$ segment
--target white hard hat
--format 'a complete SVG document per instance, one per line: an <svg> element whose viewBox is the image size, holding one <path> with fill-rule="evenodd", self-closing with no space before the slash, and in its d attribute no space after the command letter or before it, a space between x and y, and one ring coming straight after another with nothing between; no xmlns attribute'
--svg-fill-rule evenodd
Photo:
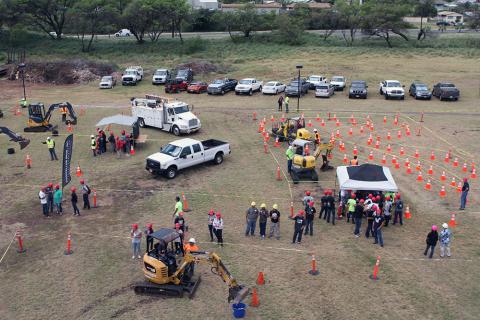
<svg viewBox="0 0 480 320"><path fill-rule="evenodd" d="M443 223L442 226L445 230L446 229L448 228L448 224L447 223Z"/></svg>
<svg viewBox="0 0 480 320"><path fill-rule="evenodd" d="M190 238L188 242L191 243L196 243L195 238Z"/></svg>
<svg viewBox="0 0 480 320"><path fill-rule="evenodd" d="M316 129L312 130L315 132L318 132L318 130Z"/></svg>
<svg viewBox="0 0 480 320"><path fill-rule="evenodd" d="M93 134L89 137L94 138L95 136Z"/></svg>
<svg viewBox="0 0 480 320"><path fill-rule="evenodd" d="M50 140L52 138L48 137L47 136L47 140Z"/></svg>
<svg viewBox="0 0 480 320"><path fill-rule="evenodd" d="M289 146L289 149L292 150L293 150L293 146Z"/></svg>

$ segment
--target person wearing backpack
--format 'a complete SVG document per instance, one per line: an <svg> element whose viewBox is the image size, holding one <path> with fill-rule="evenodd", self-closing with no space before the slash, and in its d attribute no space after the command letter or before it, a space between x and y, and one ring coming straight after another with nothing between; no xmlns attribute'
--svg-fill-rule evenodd
<svg viewBox="0 0 480 320"><path fill-rule="evenodd" d="M400 225L403 225L403 202L401 199L401 198L400 194L397 194L395 204L394 218L393 225L395 225L399 220Z"/></svg>
<svg viewBox="0 0 480 320"><path fill-rule="evenodd" d="M83 179L79 181L82 186L81 188L83 199L84 204L83 209L87 209L90 210L90 207L89 196L91 192L91 191L90 187L86 184L84 180Z"/></svg>

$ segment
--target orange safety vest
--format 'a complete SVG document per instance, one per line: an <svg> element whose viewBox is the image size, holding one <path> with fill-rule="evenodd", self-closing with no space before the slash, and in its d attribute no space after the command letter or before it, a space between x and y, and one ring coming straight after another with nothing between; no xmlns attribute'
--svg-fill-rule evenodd
<svg viewBox="0 0 480 320"><path fill-rule="evenodd" d="M67 108L64 106L59 109L61 109L61 113L63 114L67 114Z"/></svg>
<svg viewBox="0 0 480 320"><path fill-rule="evenodd" d="M358 160L356 159L352 159L350 162L351 165L354 166L358 165Z"/></svg>
<svg viewBox="0 0 480 320"><path fill-rule="evenodd" d="M195 251L199 251L199 247L194 244L195 245L190 245L190 243L188 243L184 245L184 251L186 252Z"/></svg>
<svg viewBox="0 0 480 320"><path fill-rule="evenodd" d="M320 142L320 134L319 133L315 133L315 140L318 142Z"/></svg>

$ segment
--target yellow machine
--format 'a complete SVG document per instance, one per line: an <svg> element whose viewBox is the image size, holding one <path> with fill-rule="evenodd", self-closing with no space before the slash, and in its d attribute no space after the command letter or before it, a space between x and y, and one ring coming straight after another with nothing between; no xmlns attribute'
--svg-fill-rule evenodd
<svg viewBox="0 0 480 320"><path fill-rule="evenodd" d="M291 141L297 139L309 140L313 140L314 136L305 128L305 119L300 117L295 117L293 118L288 118L282 122L277 122L273 124L272 129L272 134L280 139L278 141Z"/></svg>
<svg viewBox="0 0 480 320"><path fill-rule="evenodd" d="M194 277L195 264L206 263L210 264L211 272L221 277L229 288L228 302L238 303L248 294L249 289L242 286L237 283L236 279L232 276L216 253L200 251L195 251L187 253L182 257L175 254L173 246L173 241L181 236L173 229L162 228L149 236L154 243L153 248L148 248L144 256L143 270L146 281L135 285L133 290L138 294L142 294L165 295L179 297L183 297L183 293L187 292L190 298L192 298L201 280L200 276ZM171 249L167 248L169 243L171 244Z"/></svg>
<svg viewBox="0 0 480 320"><path fill-rule="evenodd" d="M326 171L334 168L329 165L328 157L334 147L332 143L321 143L316 146L313 142L301 139L296 139L291 143L295 150L295 155L293 159L292 169L290 174L294 183L297 183L301 180L307 180L318 181L318 175L315 168L318 157L322 155L323 164L319 170ZM307 146L310 151L308 155L306 153ZM326 153L321 154L324 150Z"/></svg>
<svg viewBox="0 0 480 320"><path fill-rule="evenodd" d="M53 111L57 109L64 109L64 120L66 124L70 124L75 125L77 122L77 117L75 113L72 105L68 102L63 102L50 105L50 106L47 112L45 112L45 108L42 103L30 104L28 106L28 113L29 117L26 128L24 128L24 132L42 132L51 131L56 128L50 124L50 119ZM67 110L71 119L66 119L66 114Z"/></svg>

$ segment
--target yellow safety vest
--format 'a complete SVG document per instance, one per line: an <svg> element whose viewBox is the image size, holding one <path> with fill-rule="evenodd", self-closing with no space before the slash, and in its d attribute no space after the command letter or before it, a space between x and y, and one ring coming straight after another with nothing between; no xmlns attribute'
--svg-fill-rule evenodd
<svg viewBox="0 0 480 320"><path fill-rule="evenodd" d="M53 149L55 147L55 143L53 139L49 139L51 140L46 140L47 147L50 149Z"/></svg>
<svg viewBox="0 0 480 320"><path fill-rule="evenodd" d="M96 142L95 138L92 138L91 141L91 149L96 149Z"/></svg>

